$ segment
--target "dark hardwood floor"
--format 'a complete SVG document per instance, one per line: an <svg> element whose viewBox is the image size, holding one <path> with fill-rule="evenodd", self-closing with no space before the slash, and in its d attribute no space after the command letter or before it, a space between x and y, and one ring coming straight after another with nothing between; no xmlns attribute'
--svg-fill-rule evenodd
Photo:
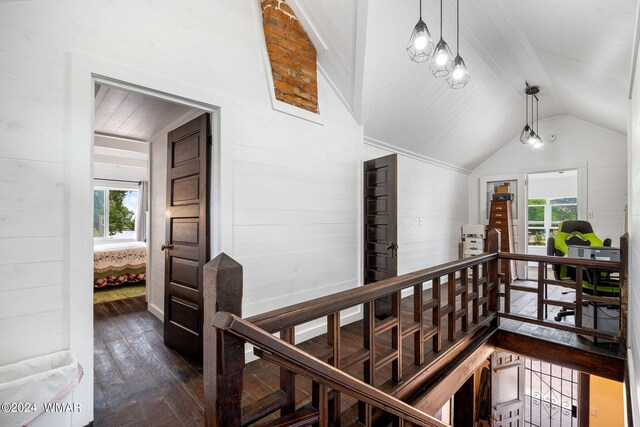
<svg viewBox="0 0 640 427"><path fill-rule="evenodd" d="M95 426L196 426L204 423L202 366L184 359L163 344L162 322L146 310L144 296L94 304L95 338L94 344L95 398ZM279 368L258 359L245 367L243 404L247 405L279 388ZM615 353L618 346L595 346L589 341L575 334L518 322L502 320L501 327L592 351ZM362 345L362 322L356 322L342 327L342 346L344 355L359 351ZM530 314L534 294L515 291L512 295L512 313ZM297 375L296 382L298 404L310 401L311 382ZM322 335L298 345L310 354L320 354L325 348L326 337ZM403 365L407 377L416 368L413 364L411 339L406 339ZM377 371L378 388L388 391L393 387L390 380L390 366ZM342 416L345 425L355 418L354 400L343 395L342 408L347 412ZM412 299L404 298L402 313L409 323L412 319ZM562 295L560 289L551 289L550 298L571 301L572 294ZM353 377L362 378L362 366L357 364L348 371ZM427 343L427 361L437 357ZM452 345L444 338L443 350ZM535 286L535 282L520 282L517 284ZM559 308L555 308L548 313L551 319ZM571 324L574 318L570 317L565 320ZM390 337L381 336L381 340L390 340Z"/></svg>
<svg viewBox="0 0 640 427"><path fill-rule="evenodd" d="M144 296L94 304L94 325L95 331L94 346L95 426L161 426L202 425L204 421L202 405L203 395L201 366L186 361L164 345L162 338L162 322L146 310Z"/></svg>

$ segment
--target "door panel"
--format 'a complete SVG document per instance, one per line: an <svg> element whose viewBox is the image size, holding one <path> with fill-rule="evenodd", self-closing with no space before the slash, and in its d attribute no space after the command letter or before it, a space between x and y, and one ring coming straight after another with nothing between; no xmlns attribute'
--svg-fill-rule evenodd
<svg viewBox="0 0 640 427"><path fill-rule="evenodd" d="M165 344L187 357L200 360L202 356L202 284L203 268L209 257L209 222L208 218L210 147L210 119L207 113L171 131L168 135L166 228L165 259L165 301L164 338Z"/></svg>
<svg viewBox="0 0 640 427"><path fill-rule="evenodd" d="M396 154L364 162L364 240L364 284L368 284L397 275L397 157ZM376 300L375 316L382 317L388 316L391 312L391 297L387 297Z"/></svg>
<svg viewBox="0 0 640 427"><path fill-rule="evenodd" d="M491 377L492 411L492 427L520 427L524 426L524 392L525 388L524 373L524 359L518 355L502 351L496 351L491 358L491 365L492 373Z"/></svg>

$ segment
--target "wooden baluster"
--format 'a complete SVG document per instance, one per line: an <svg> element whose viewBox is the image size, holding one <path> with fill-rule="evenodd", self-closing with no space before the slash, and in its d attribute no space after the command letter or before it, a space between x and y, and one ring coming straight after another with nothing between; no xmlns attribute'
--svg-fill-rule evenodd
<svg viewBox="0 0 640 427"><path fill-rule="evenodd" d="M544 304L545 294L545 289L544 272L546 268L546 264L543 262L538 262L537 270L538 274L537 304L537 318L542 321L544 318L546 304Z"/></svg>
<svg viewBox="0 0 640 427"><path fill-rule="evenodd" d="M414 364L417 366L424 364L424 339L423 341L424 334L423 309L423 285L421 283L414 286L414 296L413 294L414 307L413 320L419 324L419 329L414 334Z"/></svg>
<svg viewBox="0 0 640 427"><path fill-rule="evenodd" d="M241 316L243 285L242 266L226 254L222 253L205 265L203 281L204 315L203 342L203 376L205 423L206 427L232 427L241 426L244 358L244 341L232 335L220 332L211 325L216 310L224 311Z"/></svg>
<svg viewBox="0 0 640 427"><path fill-rule="evenodd" d="M503 264L505 268L504 281L504 313L510 313L511 303L511 264L510 260L506 260Z"/></svg>
<svg viewBox="0 0 640 427"><path fill-rule="evenodd" d="M286 393L286 402L281 409L281 415L283 416L295 412L296 399L295 398L295 375L296 374L282 367L280 369L280 389ZM282 330L280 333L280 339L290 344L295 345L295 327L291 327Z"/></svg>
<svg viewBox="0 0 640 427"><path fill-rule="evenodd" d="M437 353L441 351L442 347L441 326L441 289L440 278L439 277L432 279L432 297L437 300L437 304L435 306L432 310L432 324L436 331L433 337L433 351Z"/></svg>
<svg viewBox="0 0 640 427"><path fill-rule="evenodd" d="M431 289L431 295L437 302L435 307L433 307L431 320L436 330L436 332L433 338L433 351L437 353L442 349L442 337L440 327L441 323L442 311L442 292L440 292L440 278L436 277L432 282Z"/></svg>
<svg viewBox="0 0 640 427"><path fill-rule="evenodd" d="M548 285L546 281L547 281L548 277L548 269L546 264L545 262L545 266L543 274L545 280L544 289L544 298L547 299L548 297ZM548 308L549 308L547 304L545 304L544 313L544 319L548 319Z"/></svg>
<svg viewBox="0 0 640 427"><path fill-rule="evenodd" d="M483 294L482 292L483 297L486 297L486 301L482 305L482 316L488 316L489 298L489 293L488 289L489 285L489 278L488 274L489 268L489 262L484 262L482 270L482 277L485 279L483 285L482 284Z"/></svg>
<svg viewBox="0 0 640 427"><path fill-rule="evenodd" d="M341 370L341 346L340 313L338 312L327 316L327 342L333 349L333 353L329 360L329 364ZM333 398L329 403L329 422L336 427L340 425L341 403L340 391L334 390Z"/></svg>
<svg viewBox="0 0 640 427"><path fill-rule="evenodd" d="M574 321L575 326L579 328L582 327L582 316L583 306L582 308L583 296L582 284L583 278L583 266L576 266L576 296L575 300ZM595 274L600 274L596 272Z"/></svg>
<svg viewBox="0 0 640 427"><path fill-rule="evenodd" d="M318 422L313 424L316 427L329 427L329 417L328 390L326 386L317 382L313 381L312 384L312 404L313 408L317 410L319 418Z"/></svg>
<svg viewBox="0 0 640 427"><path fill-rule="evenodd" d="M448 307L449 311L448 316L448 341L455 341L456 311L456 282L455 273L448 273Z"/></svg>
<svg viewBox="0 0 640 427"><path fill-rule="evenodd" d="M364 367L363 381L375 387L375 314L374 301L369 301L363 304L363 347L369 351L368 359L363 363ZM358 410L359 412L359 420L366 426L370 426L372 421L372 409L370 405L360 402Z"/></svg>
<svg viewBox="0 0 640 427"><path fill-rule="evenodd" d="M396 317L395 325L392 327L391 334L392 334L391 343L392 349L396 350L397 354L397 358L392 361L392 381L397 384L402 380L402 331L401 308L401 293L398 291L391 295L392 305L392 316Z"/></svg>
<svg viewBox="0 0 640 427"><path fill-rule="evenodd" d="M492 312L497 312L499 309L499 262L499 258L496 258L488 262L488 280L493 287L489 292L489 297L488 310ZM500 238L500 232L495 229L490 229L487 235L487 251L496 254L498 253ZM499 326L499 319L497 316L492 323L493 326Z"/></svg>
<svg viewBox="0 0 640 427"><path fill-rule="evenodd" d="M476 296L473 301L472 308L472 322L476 325L479 321L479 301L480 297L479 286L479 266L475 264L472 268L472 291Z"/></svg>
<svg viewBox="0 0 640 427"><path fill-rule="evenodd" d="M468 331L468 268L463 268L460 273L461 279L461 283L463 290L461 297L461 308L465 311L461 319L461 329L464 333Z"/></svg>

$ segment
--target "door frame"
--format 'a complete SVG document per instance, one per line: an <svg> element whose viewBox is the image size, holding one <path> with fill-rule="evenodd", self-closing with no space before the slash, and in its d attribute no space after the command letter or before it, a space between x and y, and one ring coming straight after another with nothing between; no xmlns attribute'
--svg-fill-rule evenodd
<svg viewBox="0 0 640 427"><path fill-rule="evenodd" d="M578 167L568 167L566 168L558 168L550 170L528 171L526 174L525 195L528 206L529 192L529 183L530 175L545 173L576 170L577 172L577 220L587 220L587 210L586 212L587 205L586 201L587 193L587 174ZM525 228L527 228L524 243L525 253L528 253L528 209L525 209Z"/></svg>
<svg viewBox="0 0 640 427"><path fill-rule="evenodd" d="M523 202L523 195L526 196L525 185L526 173L519 172L507 173L492 175L481 176L479 187L479 214L480 224L487 225L489 222L487 208L487 194L486 190L488 182L499 181L517 181L517 210L516 212L518 218L512 221L517 227L517 234L514 235L517 248L516 252L521 253L523 248L522 242L526 235L523 227L525 216L525 212ZM525 263L516 261L517 276L522 278L526 272Z"/></svg>
<svg viewBox="0 0 640 427"><path fill-rule="evenodd" d="M93 288L87 284L92 283L93 269L92 207L93 169L93 143L94 85L100 81L116 86L195 107L211 113L212 121L211 232L211 257L223 251L232 256L232 145L225 142L222 111L234 102L230 98L121 64L77 53L67 53L68 79L67 117L66 186L68 216L64 231L69 240L65 253L68 262L66 278L69 284L69 329L69 347L83 367L84 379L73 392L72 400L80 404L83 410L72 414L72 426L84 426L94 419L93 412L94 379L93 372Z"/></svg>

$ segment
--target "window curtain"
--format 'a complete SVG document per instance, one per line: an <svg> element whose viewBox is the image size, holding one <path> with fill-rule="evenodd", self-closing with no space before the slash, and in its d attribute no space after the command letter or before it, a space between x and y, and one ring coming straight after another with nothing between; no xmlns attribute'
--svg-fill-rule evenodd
<svg viewBox="0 0 640 427"><path fill-rule="evenodd" d="M148 181L141 181L139 184L138 203L135 218L135 233L137 241L146 241L147 216L148 206L148 188L149 184Z"/></svg>

